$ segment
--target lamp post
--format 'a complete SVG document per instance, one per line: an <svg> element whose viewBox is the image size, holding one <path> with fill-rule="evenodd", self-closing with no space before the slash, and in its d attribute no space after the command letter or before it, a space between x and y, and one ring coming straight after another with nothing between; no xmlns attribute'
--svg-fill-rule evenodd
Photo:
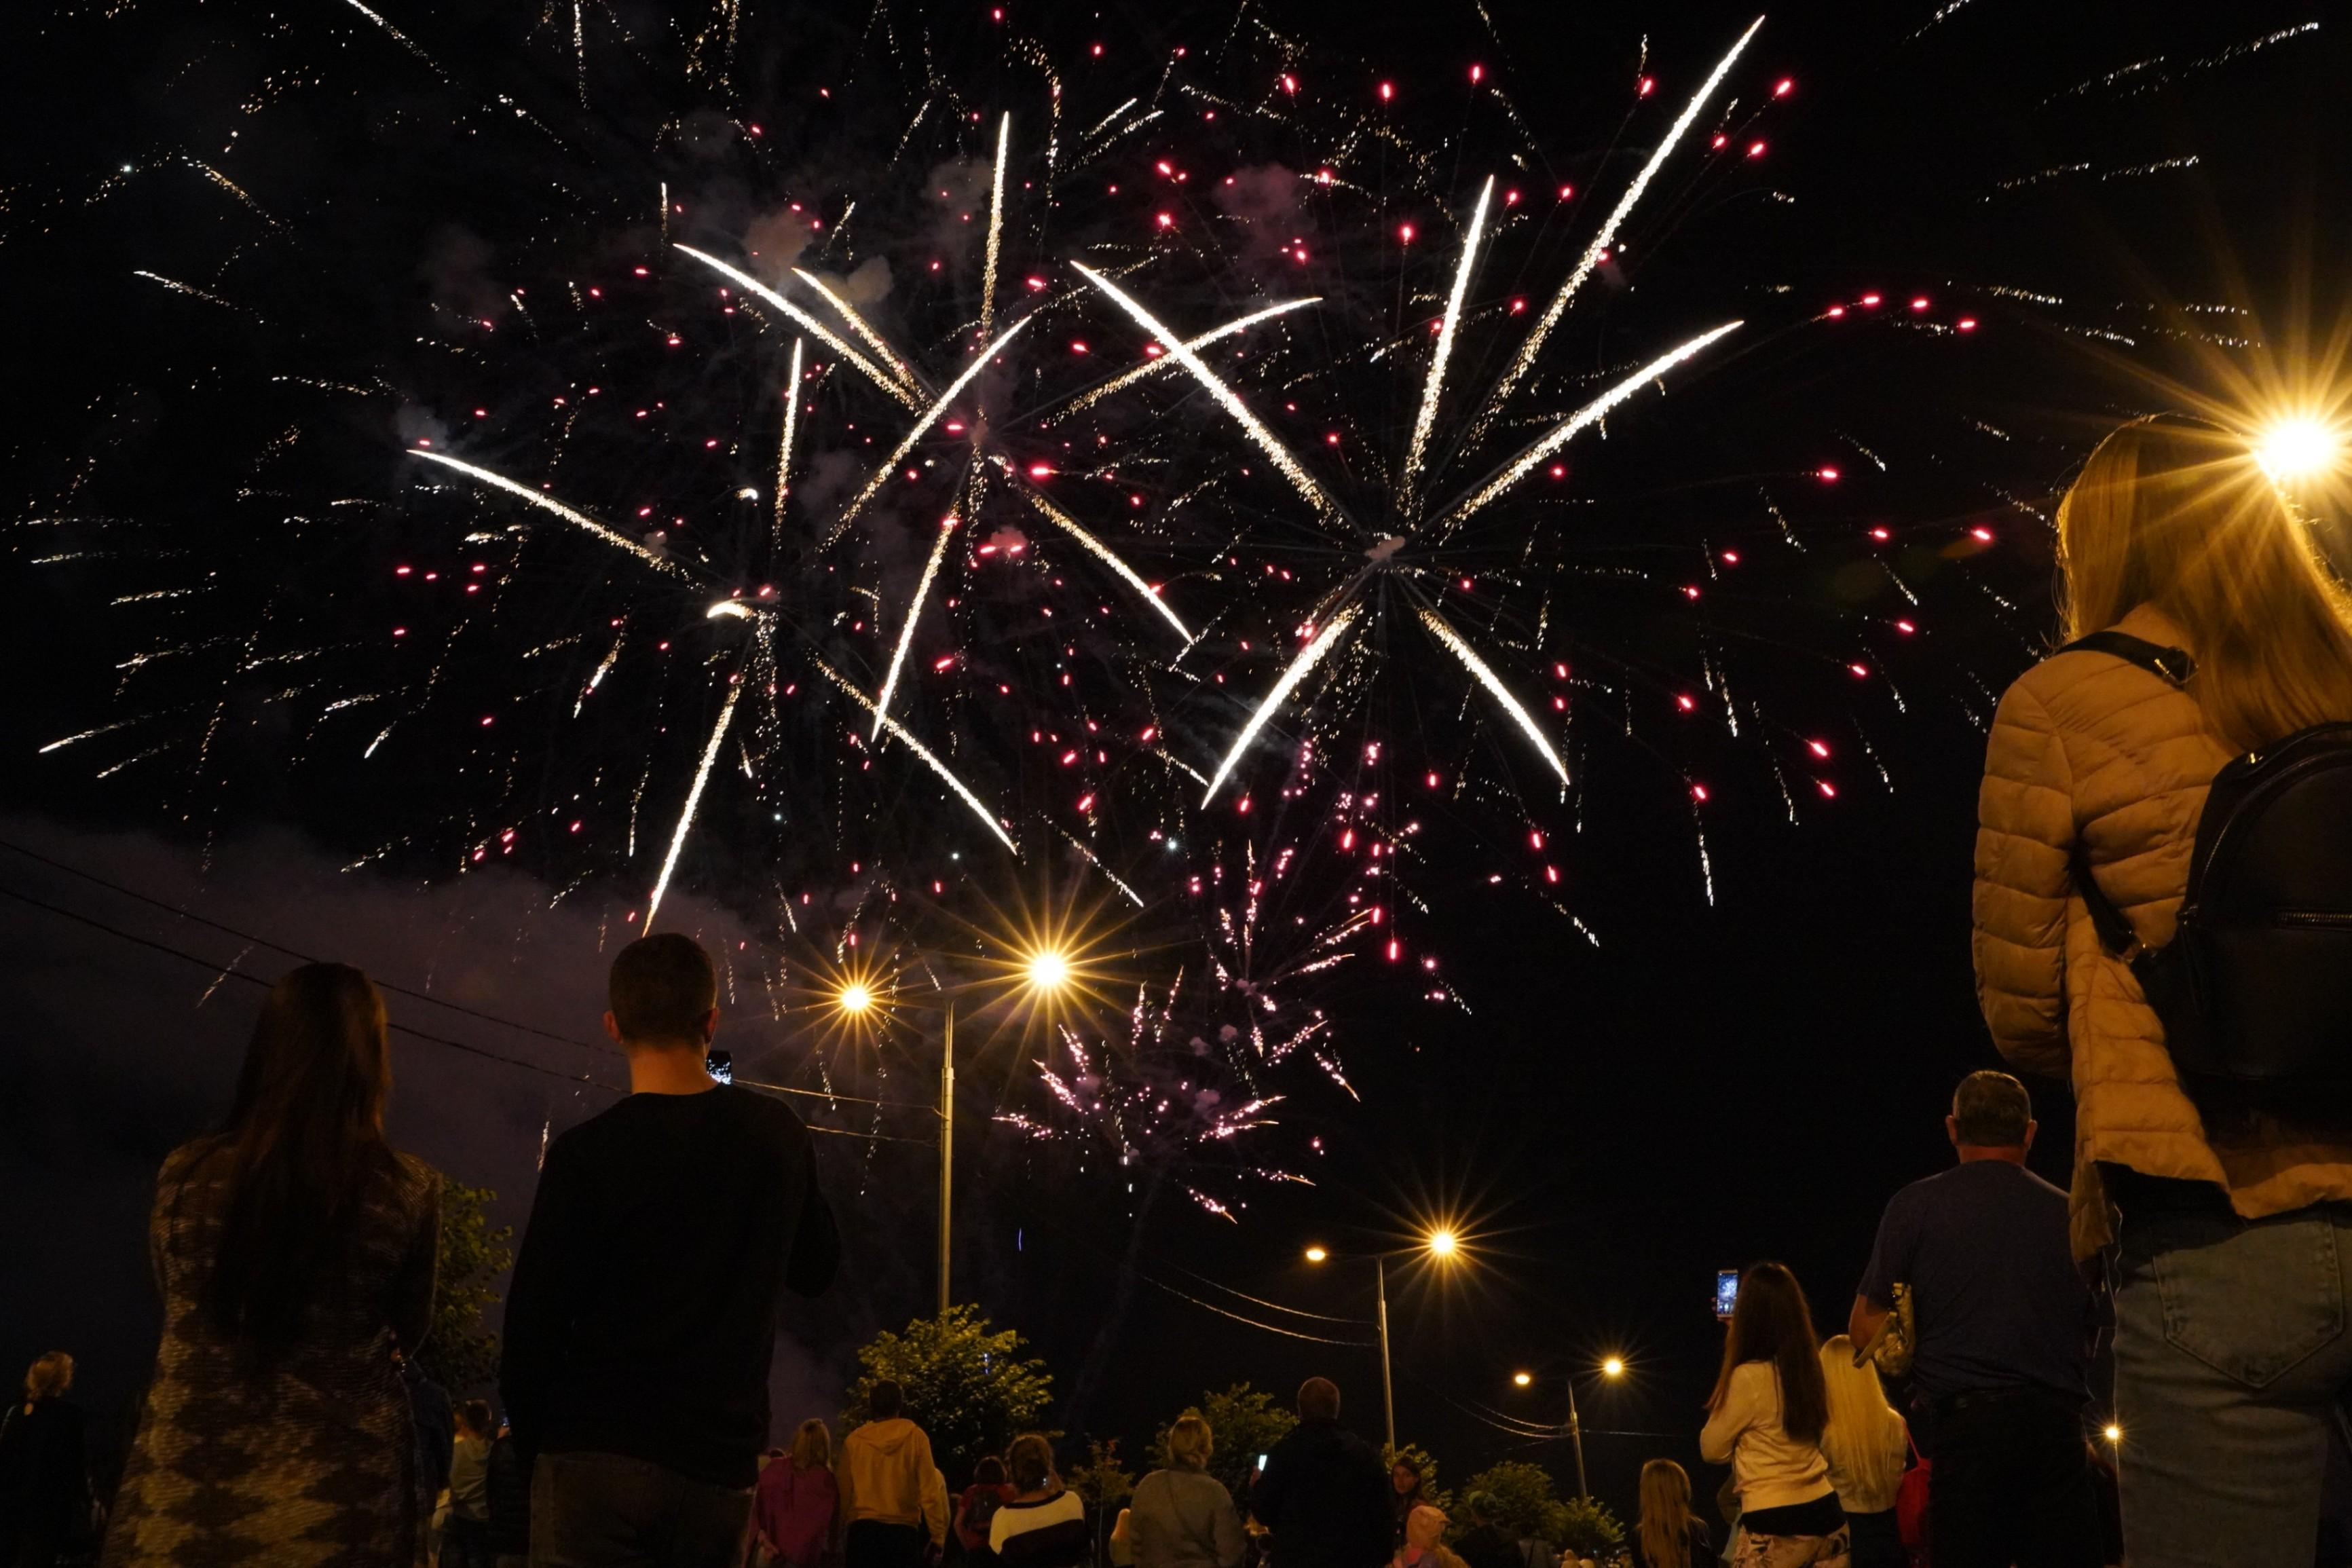
<svg viewBox="0 0 2352 1568"><path fill-rule="evenodd" d="M1564 1378L1568 1402L1567 1431L1571 1440L1580 1498L1589 1500L1591 1495L1581 1439L1580 1417L1576 1400L1576 1374L1572 1372ZM1601 1375L1612 1381L1622 1376L1626 1365L1621 1357L1612 1355L1601 1363L1597 1370ZM1523 1371L1514 1374L1513 1383L1517 1387L1527 1388L1536 1381L1531 1373Z"/></svg>
<svg viewBox="0 0 2352 1568"><path fill-rule="evenodd" d="M1385 1433L1388 1450L1393 1455L1397 1450L1390 1328L1385 1286L1385 1255L1374 1254L1370 1260L1375 1264L1376 1321L1381 1371ZM1453 1258L1458 1253L1459 1240L1451 1229L1439 1228L1423 1238L1423 1251L1442 1261ZM1310 1245L1303 1254L1309 1264L1322 1264L1332 1255L1321 1245Z"/></svg>
<svg viewBox="0 0 2352 1568"><path fill-rule="evenodd" d="M940 1124L937 1252L939 1314L944 1317L951 1303L951 1237L956 998L941 990L942 1044L938 1114ZM1072 960L1057 948L1045 947L1024 955L1018 966L1020 976L1032 995L1047 996L1062 991L1072 980ZM844 1016L861 1019L877 1009L877 999L870 984L852 979L835 993L835 1005Z"/></svg>

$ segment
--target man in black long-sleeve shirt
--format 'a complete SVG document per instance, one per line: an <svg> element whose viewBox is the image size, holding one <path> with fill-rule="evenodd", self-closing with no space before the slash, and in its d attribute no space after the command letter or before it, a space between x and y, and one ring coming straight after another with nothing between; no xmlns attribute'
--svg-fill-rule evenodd
<svg viewBox="0 0 2352 1568"><path fill-rule="evenodd" d="M535 1568L604 1568L624 1564L729 1564L740 1562L760 1454L769 1436L768 1381L782 1289L812 1296L829 1285L839 1262L839 1233L816 1183L811 1138L799 1119L781 1102L715 1083L703 1065L718 1020L715 973L707 953L685 935L665 934L632 942L613 963L606 1028L628 1057L632 1095L555 1140L549 1149L509 1292L500 1383L517 1445L532 1463L530 1556Z"/></svg>
<svg viewBox="0 0 2352 1568"><path fill-rule="evenodd" d="M1339 1424L1339 1391L1330 1380L1314 1376L1302 1384L1297 1396L1298 1425L1273 1446L1250 1492L1250 1510L1270 1533L1276 1568L1377 1568L1390 1558L1393 1537L1386 1477L1377 1455L1363 1440Z"/></svg>

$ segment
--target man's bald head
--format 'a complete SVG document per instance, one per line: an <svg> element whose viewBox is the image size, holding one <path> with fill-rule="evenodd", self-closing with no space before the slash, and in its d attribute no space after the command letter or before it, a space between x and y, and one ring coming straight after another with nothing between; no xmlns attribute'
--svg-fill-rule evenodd
<svg viewBox="0 0 2352 1568"><path fill-rule="evenodd" d="M1297 1410L1301 1419L1337 1419L1340 1405L1340 1394L1336 1384L1326 1378L1318 1376L1307 1379L1300 1387L1297 1398Z"/></svg>

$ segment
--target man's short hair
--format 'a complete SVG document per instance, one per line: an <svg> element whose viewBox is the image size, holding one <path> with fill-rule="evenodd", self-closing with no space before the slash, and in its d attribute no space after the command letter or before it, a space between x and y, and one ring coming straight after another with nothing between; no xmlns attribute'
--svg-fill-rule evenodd
<svg viewBox="0 0 2352 1568"><path fill-rule="evenodd" d="M1989 1149L2023 1146L2032 1114L2029 1093L2020 1079L2001 1071L1987 1069L1971 1073L1960 1082L1953 1099L1952 1110L1958 1142Z"/></svg>
<svg viewBox="0 0 2352 1568"><path fill-rule="evenodd" d="M866 1400L868 1411L875 1419L885 1420L898 1417L903 1409L904 1394L901 1385L894 1379L879 1379L870 1386Z"/></svg>
<svg viewBox="0 0 2352 1568"><path fill-rule="evenodd" d="M459 1402L453 1412L467 1431L478 1436L488 1437L492 1433L493 1412L490 1405L483 1399L474 1398Z"/></svg>
<svg viewBox="0 0 2352 1568"><path fill-rule="evenodd" d="M694 940L681 933L665 932L636 940L622 950L611 966L608 984L609 1005L621 1037L634 1041L697 1041L702 1038L703 1022L717 1004L717 977L709 956Z"/></svg>
<svg viewBox="0 0 2352 1568"><path fill-rule="evenodd" d="M1303 1419L1337 1419L1340 1406L1339 1390L1331 1380L1318 1376L1310 1378L1301 1384L1297 1398L1297 1415Z"/></svg>

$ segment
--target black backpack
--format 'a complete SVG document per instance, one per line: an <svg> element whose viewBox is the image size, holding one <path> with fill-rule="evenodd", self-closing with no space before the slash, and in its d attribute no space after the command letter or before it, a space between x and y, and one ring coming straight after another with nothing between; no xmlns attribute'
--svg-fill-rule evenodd
<svg viewBox="0 0 2352 1568"><path fill-rule="evenodd" d="M2167 1049L2188 1089L2204 1103L2210 1093L2233 1103L2294 1107L2310 1091L2352 1089L2352 722L2308 728L2227 763L2214 778L2198 826L2176 936L2160 950L2141 947L2123 915L2098 888L2078 844L2071 872L2104 947L2128 963L2165 1030ZM2106 652L2182 686L2196 668L2189 653L2109 630L2078 639L2061 649Z"/></svg>

